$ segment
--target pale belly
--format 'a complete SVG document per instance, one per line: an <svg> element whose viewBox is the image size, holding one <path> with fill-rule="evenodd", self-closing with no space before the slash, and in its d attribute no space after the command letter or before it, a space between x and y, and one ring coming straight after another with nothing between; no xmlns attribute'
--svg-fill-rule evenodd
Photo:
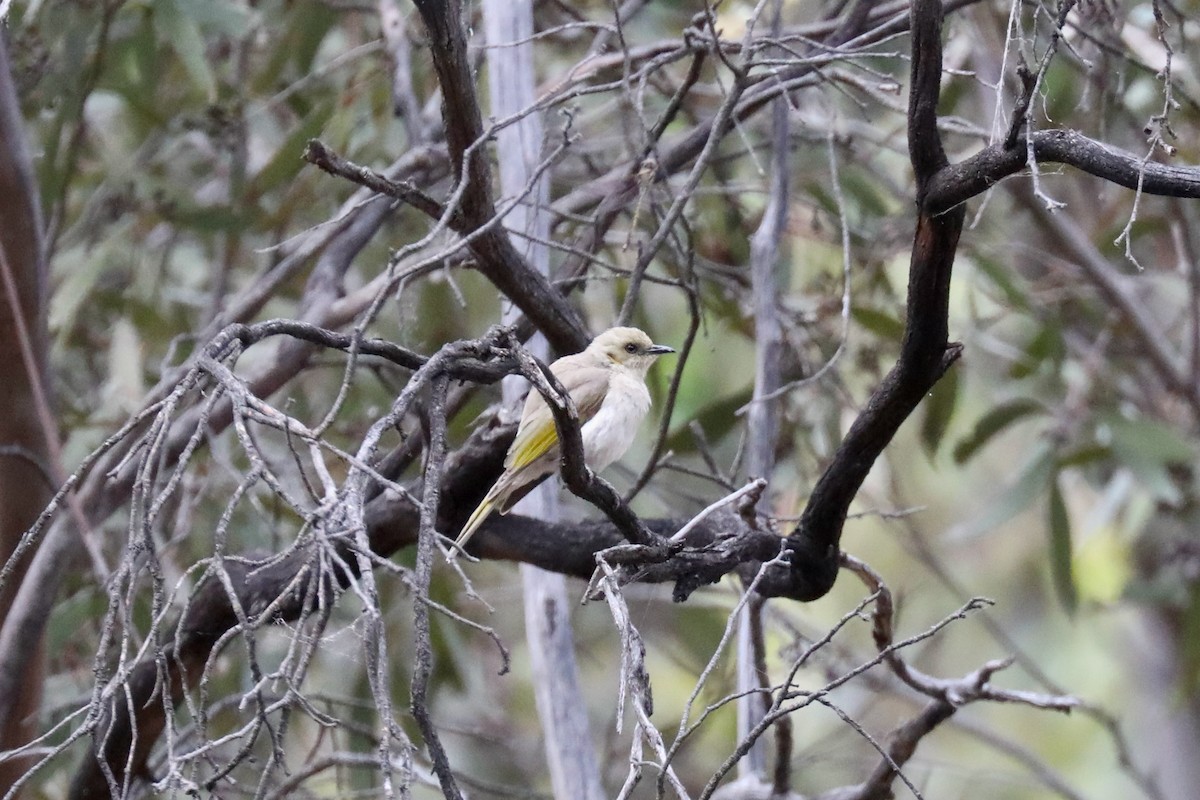
<svg viewBox="0 0 1200 800"><path fill-rule="evenodd" d="M621 457L633 443L639 427L651 404L649 393L645 385L639 380L622 377L614 379L614 384L595 416L582 426L581 431L585 456L588 466L595 472L599 472Z"/></svg>

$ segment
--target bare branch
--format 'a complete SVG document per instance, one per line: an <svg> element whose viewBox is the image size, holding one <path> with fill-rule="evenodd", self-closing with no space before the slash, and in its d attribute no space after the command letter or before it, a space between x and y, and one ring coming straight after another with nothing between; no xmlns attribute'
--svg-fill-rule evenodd
<svg viewBox="0 0 1200 800"><path fill-rule="evenodd" d="M432 478L440 473L445 456L445 418L446 376L438 376L433 379L431 404L432 426L421 513L416 575L417 593L414 611L416 633L415 642L415 661L411 687L411 708L423 735L446 800L461 800L461 795L445 751L431 718L427 700L429 679L433 669L428 614L423 598L428 596L434 558L436 533L435 524L439 502L439 482ZM386 719L384 724L391 726L392 720Z"/></svg>
<svg viewBox="0 0 1200 800"><path fill-rule="evenodd" d="M464 8L461 0L414 0L432 40L431 53L443 95L442 106L446 137L452 161L458 165L458 179L463 189L460 210L465 224L473 228L481 228L496 216L491 191L490 171L484 147L485 135L468 57L464 27ZM477 239L472 248L478 259L477 268L486 276L536 324L560 353L578 352L586 346L588 336L576 313L546 279L525 263L502 228L491 226Z"/></svg>
<svg viewBox="0 0 1200 800"><path fill-rule="evenodd" d="M1200 197L1200 167L1182 167L1147 161L1143 158L1089 138L1083 134L1073 130L1047 130L1034 132L1031 139L1033 156L1039 161L1063 163L1109 182L1149 194L1195 199ZM998 144L990 146L964 161L940 170L930 178L924 199L925 206L934 214L945 212L988 189L1004 178L1015 174L1027 166L1029 154L1024 137L1020 137L1011 149Z"/></svg>
<svg viewBox="0 0 1200 800"><path fill-rule="evenodd" d="M929 210L924 200L931 180L947 163L937 124L936 110L941 78L941 5L933 0L915 0L911 12L913 58L909 124L909 147L918 187L919 214L910 265L906 324L899 360L878 387L846 435L833 460L814 487L796 530L789 537L789 547L796 551L792 559L796 580L818 588L823 595L835 580L838 545L849 506L876 459L927 392L958 357L962 346L948 342L948 314L950 274L964 218L962 207L938 215Z"/></svg>

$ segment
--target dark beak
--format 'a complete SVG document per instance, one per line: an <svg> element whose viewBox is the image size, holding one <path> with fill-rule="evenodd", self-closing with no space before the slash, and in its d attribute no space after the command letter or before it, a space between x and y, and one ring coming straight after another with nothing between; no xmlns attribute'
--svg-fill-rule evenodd
<svg viewBox="0 0 1200 800"><path fill-rule="evenodd" d="M668 346L655 344L649 347L646 352L653 355L660 355L674 353L674 349Z"/></svg>

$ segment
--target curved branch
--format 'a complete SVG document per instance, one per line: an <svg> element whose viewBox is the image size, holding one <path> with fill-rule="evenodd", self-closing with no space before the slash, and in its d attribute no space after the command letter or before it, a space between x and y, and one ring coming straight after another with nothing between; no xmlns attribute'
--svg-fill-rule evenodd
<svg viewBox="0 0 1200 800"><path fill-rule="evenodd" d="M951 270L964 217L962 206L937 216L925 204L920 207L910 265L906 327L898 360L851 427L831 462L816 484L795 531L788 538L796 593L802 586L820 593L800 599L816 599L831 588L837 575L838 547L848 509L876 459L924 396L961 353L961 345L948 343L949 290ZM942 60L941 36L942 6L935 0L914 0L911 13L912 45L912 74L909 114L909 147L921 199L933 179L947 162L936 124Z"/></svg>
<svg viewBox="0 0 1200 800"><path fill-rule="evenodd" d="M1200 167L1180 167L1154 162L1095 140L1073 130L1047 130L1034 132L1032 139L1034 157L1039 161L1060 163L1075 167L1087 173L1127 188L1152 194L1195 199L1200 197ZM1011 149L999 144L988 147L962 162L940 169L927 183L924 204L932 213L942 213L985 191L1004 178L1027 167L1029 150L1026 138L1020 137Z"/></svg>
<svg viewBox="0 0 1200 800"><path fill-rule="evenodd" d="M266 556L261 562L235 558L223 562L229 584L211 576L199 586L169 641L162 645L163 658L138 663L105 703L105 713L89 722L93 738L92 752L83 760L72 782L71 798L106 796L109 776L144 775L149 752L165 727L167 705L154 695L165 690L175 705L187 686L195 686L219 643L230 641L229 632L244 623L238 609L270 609L268 616L253 623L296 621L315 610L313 604L353 579L362 562L353 535L330 536L323 545L300 546L281 556ZM779 536L751 527L733 512L712 515L691 530L674 557L641 570L632 579L644 582L674 582L677 600L735 570L752 574L780 551ZM594 553L627 541L621 530L606 520L559 526L512 515L492 518L478 533L472 551L485 557L517 560L586 579L595 568ZM465 444L447 459L440 476L437 530L457 530L499 472L516 425L482 424ZM411 494L385 490L366 505L362 515L372 556L383 559L419 540L421 507ZM454 343L425 361L414 381L455 376L467 365L499 365L512 336L497 331L487 341ZM276 324L230 328L226 337L210 346L215 351L243 334L250 340L281 331ZM782 595L793 590L794 582L786 570L777 569L760 582L764 594ZM646 540L653 542L681 527L687 519L645 520ZM333 572L316 569L312 560L330 545L339 568ZM320 332L311 336L335 347L342 342L336 333ZM311 591L312 580L320 580L322 591ZM287 333L312 333L301 328Z"/></svg>
<svg viewBox="0 0 1200 800"><path fill-rule="evenodd" d="M451 160L457 167L461 198L459 213L465 226L473 230L485 228L469 245L477 260L477 268L545 334L553 347L561 353L577 352L586 347L588 339L584 326L573 308L545 277L526 263L503 228L487 224L496 217L481 114L475 91L463 23L463 6L461 0L413 0L431 39L431 56L443 96L442 112L446 138Z"/></svg>
<svg viewBox="0 0 1200 800"><path fill-rule="evenodd" d="M640 189L638 175L646 156L653 152L658 166L654 180L661 182L682 171L695 160L713 135L722 136L766 107L775 99L798 88L802 79L819 75L818 65L814 62L783 69L766 80L752 74L746 79L747 86L730 114L718 120L715 116L694 123L685 134L667 144L659 144L657 139L665 130L665 126L656 126L650 139L654 147L627 161L618 163L601 176L567 193L552 204L553 211L564 220L594 208L592 230L585 235L585 252L601 239L618 214L634 201ZM855 47L865 47L902 32L908 27L908 16L896 14L901 8L864 2L855 4L843 15L832 15L811 32L815 52L831 52L851 41ZM946 0L945 11L950 12L981 0ZM700 55L703 45L694 42L687 45ZM740 52L735 44L730 52ZM572 269L564 269L564 273L571 274Z"/></svg>
<svg viewBox="0 0 1200 800"><path fill-rule="evenodd" d="M961 347L948 341L948 292L952 264L963 221L962 201L1023 166L1026 150L1021 143L1011 152L991 147L960 165L949 166L935 124L941 65L940 31L942 8L936 0L915 0L911 15L914 58L909 136L920 201L911 264L906 330L898 362L872 396L815 488L800 522L787 540L791 566L771 570L757 585L761 595L807 601L825 595L838 571L838 544L848 508L875 460L922 398L959 355ZM145 751L163 728L164 703L153 701L155 691L168 691L174 697L198 677L216 645L239 623L224 586L204 584L177 629L164 686L154 661L138 665L126 685L130 701L114 704L103 751L110 773L145 770ZM484 136L465 50L459 1L415 0L434 42L433 54L446 101L444 111L452 161L459 165L466 182L459 211L476 230L495 218L483 148ZM734 570L751 575L779 552L780 538L728 512L711 516L687 535L683 549L664 561L640 569L632 579L644 582L674 582L676 600ZM472 544L472 552L485 558L516 560L585 579L594 571L596 552L628 541L608 519L563 526L511 515L489 519ZM582 327L562 296L524 263L500 226L489 225L473 246L480 270L525 311L561 350L583 346ZM1034 133L1035 156L1064 162L1132 188L1141 178L1143 191L1170 194L1161 187L1200 193L1196 171L1148 164L1070 132ZM441 482L437 530L455 531L498 474L515 426L493 424L480 427L466 445L447 459ZM306 566L309 553L299 549L264 566L226 564L242 607L261 607L265 597L279 620L300 619L314 594L295 590L296 578ZM364 510L373 555L384 558L417 540L420 510L410 497L384 490ZM421 358L376 340L358 341L326 331L311 334L300 329L285 331L316 345L353 347L401 362ZM88 757L77 776L76 787L108 787L96 758ZM738 105L738 119L767 102L778 91L766 86L750 90ZM668 151L664 171L681 166L691 146L705 138L694 133ZM685 519L642 520L653 535L671 534ZM128 757L132 731L137 730L139 750ZM357 564L345 540L345 564ZM559 419L564 433L578 428Z"/></svg>
<svg viewBox="0 0 1200 800"><path fill-rule="evenodd" d="M441 204L412 183L403 179L393 180L373 170L351 162L332 150L318 139L310 139L301 157L309 163L332 175L344 178L378 193L406 203L434 220L441 218L447 211ZM456 210L449 217L449 226L453 231L465 227L461 216Z"/></svg>
<svg viewBox="0 0 1200 800"><path fill-rule="evenodd" d="M111 700L93 735L94 751L83 759L72 781L70 798L107 797L106 771L122 781L127 766L132 775L144 774L150 751L166 725L164 703L155 696L166 686L173 704L178 703L185 688L195 686L219 643L231 640L225 635L240 624L230 592L219 580L209 579L200 585L170 643L164 644L166 670L160 674L160 663L152 658L135 666ZM595 552L626 542L621 532L605 519L560 525L514 515L491 517L474 538L471 551L486 558L520 561L585 580L595 570ZM673 597L677 600L733 571L752 577L760 565L779 552L780 538L768 531L749 528L736 513L724 510L706 519L688 534L686 548L667 561L642 569L632 579L648 583L675 582ZM311 571L312 548L299 548L282 557L259 562L239 559L225 561L231 587L241 608L270 608L275 622L291 622L303 617L326 591L311 591L304 574ZM488 429L446 461L440 495L438 529L448 530L448 518L463 518L473 505L459 505L467 486L480 487L479 476L490 472L492 454L505 452L495 444L512 438L516 426ZM421 509L410 498L386 491L367 506L365 520L373 555L383 558L418 541ZM791 590L795 583L784 569L773 570L758 583L760 593L777 597ZM683 519L644 520L646 529L665 537L688 521ZM353 571L357 566L350 537L335 542L341 563ZM337 575L343 585L353 577L347 573Z"/></svg>
<svg viewBox="0 0 1200 800"><path fill-rule="evenodd" d="M237 341L243 348L275 336L287 336L299 341L335 350L346 351L355 350L359 356L375 356L407 369L416 370L428 364L429 358L380 338L358 338L354 335L331 330L299 320L281 318L250 324L237 323L227 326L205 349L214 360L222 358L232 342ZM514 364L506 359L461 358L446 366L443 371L449 378L491 384L513 372Z"/></svg>
<svg viewBox="0 0 1200 800"><path fill-rule="evenodd" d="M941 38L943 14L939 3L917 0L911 5L910 16L912 60L908 117L908 141L910 157L917 183L919 203L931 178L948 163L937 125L937 106L940 95L940 84L942 76L942 53Z"/></svg>

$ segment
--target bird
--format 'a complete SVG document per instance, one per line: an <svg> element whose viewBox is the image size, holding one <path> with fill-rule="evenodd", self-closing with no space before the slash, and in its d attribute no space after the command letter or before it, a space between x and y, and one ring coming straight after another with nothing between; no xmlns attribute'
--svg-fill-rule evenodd
<svg viewBox="0 0 1200 800"><path fill-rule="evenodd" d="M634 441L638 427L650 408L651 400L645 381L648 370L659 356L676 352L671 347L655 344L644 331L632 327L613 327L596 336L584 351L557 359L548 367L572 398L577 411L586 463L591 470L599 472L622 456ZM551 410L540 393L534 389L528 394L515 438L506 455L503 472L468 519L449 554L452 559L493 512L507 513L515 503L558 468L560 459L559 439Z"/></svg>

